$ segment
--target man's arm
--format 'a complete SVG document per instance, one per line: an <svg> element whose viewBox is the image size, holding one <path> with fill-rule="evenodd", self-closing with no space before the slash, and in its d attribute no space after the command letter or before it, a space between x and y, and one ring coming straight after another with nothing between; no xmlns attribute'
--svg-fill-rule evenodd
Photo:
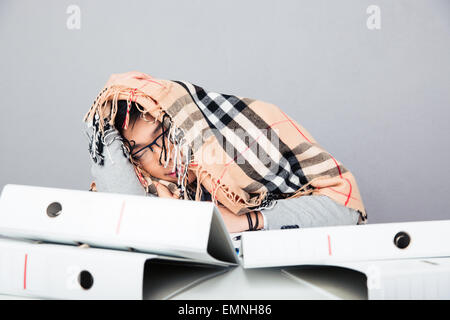
<svg viewBox="0 0 450 320"><path fill-rule="evenodd" d="M103 150L104 162L102 166L92 161L91 163L91 173L94 178L97 192L105 192L129 194L146 196L147 194L136 176L133 165L125 155L123 151L123 144L122 139L119 133L116 129L110 129L103 145ZM91 129L88 129L88 138L92 140L92 133Z"/></svg>
<svg viewBox="0 0 450 320"><path fill-rule="evenodd" d="M277 229L294 227L302 228L328 226L347 225L357 225L360 214L355 210L337 203L326 195L312 195L310 196L304 196L297 198L278 200L276 205L271 209L266 209L261 212L264 218L264 229Z"/></svg>
<svg viewBox="0 0 450 320"><path fill-rule="evenodd" d="M318 196L304 196L297 198L278 200L276 205L271 209L265 209L262 211L257 211L259 223L258 229L272 230L286 228L301 228L327 226L346 225L357 225L359 214L356 210L340 205L330 198L324 195ZM237 216L224 207L219 208L229 232L234 233L248 230L248 221L245 215ZM251 213L253 225L256 224L255 214Z"/></svg>

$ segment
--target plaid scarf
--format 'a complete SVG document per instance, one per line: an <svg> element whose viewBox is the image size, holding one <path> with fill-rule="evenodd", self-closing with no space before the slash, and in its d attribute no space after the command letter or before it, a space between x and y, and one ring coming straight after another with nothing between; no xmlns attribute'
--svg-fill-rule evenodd
<svg viewBox="0 0 450 320"><path fill-rule="evenodd" d="M92 142L90 147L92 159L101 165L103 157L102 138L113 124L117 109L117 100L127 100L128 112L133 101L142 113L148 113L161 122L172 147L163 149L165 167L171 158L177 168L178 183L155 179L130 157L140 182L147 192L158 196L156 184L161 184L176 198L202 200L202 190L206 189L215 203L226 207L238 216L246 212L270 207L278 200L310 195L327 195L339 204L355 209L360 213L360 223L366 223L367 216L356 181L351 172L316 142L309 132L283 112L278 106L260 100L213 92L186 81L157 79L145 73L134 71L111 76L82 121L90 121L97 129L96 141ZM189 174L195 174L196 179L191 183L187 183ZM129 120L128 113L122 128L127 129Z"/></svg>

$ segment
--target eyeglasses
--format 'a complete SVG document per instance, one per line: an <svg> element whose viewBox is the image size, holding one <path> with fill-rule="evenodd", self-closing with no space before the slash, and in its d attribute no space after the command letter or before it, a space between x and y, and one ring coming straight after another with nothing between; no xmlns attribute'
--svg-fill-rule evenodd
<svg viewBox="0 0 450 320"><path fill-rule="evenodd" d="M152 147L152 146L157 145L155 146L161 147L157 142L157 141L160 137L164 135L165 132L164 131L156 137L151 143L143 147L137 151L132 153L131 155L134 159L139 160L145 153L145 152L140 155L141 156L136 157L136 153L137 154L143 151L143 150L148 148L149 149L153 152L154 151Z"/></svg>

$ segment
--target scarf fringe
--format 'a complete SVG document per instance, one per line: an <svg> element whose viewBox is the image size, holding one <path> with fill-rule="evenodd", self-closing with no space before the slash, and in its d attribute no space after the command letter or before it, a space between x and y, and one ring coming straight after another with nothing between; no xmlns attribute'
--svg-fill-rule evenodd
<svg viewBox="0 0 450 320"><path fill-rule="evenodd" d="M200 165L197 166L196 173L197 181L195 199L196 201L200 201L203 192L201 186L203 182L208 177L213 184L211 195L212 200L216 206L220 206L217 199L217 193L220 189L228 199L229 199L234 203L244 203L250 207L243 210L237 214L242 214L248 211L253 211L255 206L259 207L264 204L264 200L266 200L268 195L267 191L262 192L258 197L251 202L246 200L237 194L230 190L230 188L213 177L211 173ZM272 205L272 203L269 204Z"/></svg>

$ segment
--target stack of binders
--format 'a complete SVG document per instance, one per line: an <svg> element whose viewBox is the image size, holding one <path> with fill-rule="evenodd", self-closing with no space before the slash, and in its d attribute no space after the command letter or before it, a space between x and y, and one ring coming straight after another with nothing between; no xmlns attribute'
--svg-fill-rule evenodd
<svg viewBox="0 0 450 320"><path fill-rule="evenodd" d="M257 231L229 235L218 210L213 203L140 196L8 184L4 187L0 199L0 294L45 298L72 299L169 299L201 282L238 267L249 268L279 268L282 273L294 281L314 283L330 292L336 291L334 287L345 287L356 278L346 278L345 273L337 273L341 279L333 284L330 269L343 269L363 276L368 299L450 299L450 220L394 223ZM328 270L327 281L321 280L305 270L308 265Z"/></svg>
<svg viewBox="0 0 450 320"><path fill-rule="evenodd" d="M0 199L0 288L1 294L46 298L69 299L166 299L198 282L226 271L240 262L219 212L212 203L118 194L8 184L3 189ZM150 274L151 288L146 291L144 274Z"/></svg>
<svg viewBox="0 0 450 320"><path fill-rule="evenodd" d="M365 278L368 299L450 299L450 220L371 224L351 226L339 226L283 230L269 230L263 233L253 233L247 232L242 235L243 268L283 267L282 271L294 278L307 274L301 266L330 266L352 270L361 273Z"/></svg>

